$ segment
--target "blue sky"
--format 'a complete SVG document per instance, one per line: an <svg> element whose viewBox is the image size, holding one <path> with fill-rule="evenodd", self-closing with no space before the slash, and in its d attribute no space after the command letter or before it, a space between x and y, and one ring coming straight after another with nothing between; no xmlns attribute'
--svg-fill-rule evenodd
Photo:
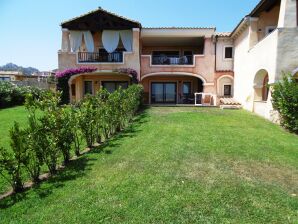
<svg viewBox="0 0 298 224"><path fill-rule="evenodd" d="M145 27L152 26L216 26L218 31L231 31L246 14L248 14L260 0L0 0L0 65L12 62L24 66L32 66L42 70L48 70L57 68L57 52L60 48L61 42L61 32L60 23L65 20L69 19L95 9L100 6L105 9L138 21Z"/></svg>

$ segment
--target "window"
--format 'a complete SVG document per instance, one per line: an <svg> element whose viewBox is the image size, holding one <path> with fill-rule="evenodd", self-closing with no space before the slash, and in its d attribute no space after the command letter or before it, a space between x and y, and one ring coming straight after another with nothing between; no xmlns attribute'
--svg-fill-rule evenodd
<svg viewBox="0 0 298 224"><path fill-rule="evenodd" d="M153 56L159 56L164 55L168 57L179 57L179 51L153 51Z"/></svg>
<svg viewBox="0 0 298 224"><path fill-rule="evenodd" d="M84 95L89 94L93 94L93 88L92 81L84 81Z"/></svg>
<svg viewBox="0 0 298 224"><path fill-rule="evenodd" d="M179 59L180 55L179 51L153 51L152 54L152 64L155 65L160 65L175 64L179 64Z"/></svg>
<svg viewBox="0 0 298 224"><path fill-rule="evenodd" d="M232 59L233 57L233 47L228 46L230 47L225 47L224 50L224 58L227 59Z"/></svg>
<svg viewBox="0 0 298 224"><path fill-rule="evenodd" d="M232 86L230 85L224 85L224 96L231 96L232 94L231 95L232 90L231 92L232 89Z"/></svg>
<svg viewBox="0 0 298 224"><path fill-rule="evenodd" d="M10 77L0 77L0 81L11 81Z"/></svg>
<svg viewBox="0 0 298 224"><path fill-rule="evenodd" d="M189 95L191 92L191 82L183 82L183 87L182 92L183 90L183 95Z"/></svg>
<svg viewBox="0 0 298 224"><path fill-rule="evenodd" d="M71 84L71 92L72 96L75 96L76 94L75 84Z"/></svg>
<svg viewBox="0 0 298 224"><path fill-rule="evenodd" d="M265 35L267 35L274 31L276 28L276 26L267 26L265 30Z"/></svg>
<svg viewBox="0 0 298 224"><path fill-rule="evenodd" d="M113 92L121 87L121 89L125 89L128 88L128 82L126 81L120 82L122 81L106 81L102 82L103 89L104 87L108 92L112 93Z"/></svg>

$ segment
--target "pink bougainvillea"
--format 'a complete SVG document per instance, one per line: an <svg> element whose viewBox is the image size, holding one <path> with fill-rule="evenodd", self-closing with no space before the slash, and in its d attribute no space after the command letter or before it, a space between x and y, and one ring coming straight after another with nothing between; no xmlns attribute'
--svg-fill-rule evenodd
<svg viewBox="0 0 298 224"><path fill-rule="evenodd" d="M132 76L132 80L135 84L136 83L138 82L137 77L138 74L136 70L129 68L118 68L120 69L116 69L113 71L121 73L129 74Z"/></svg>
<svg viewBox="0 0 298 224"><path fill-rule="evenodd" d="M63 71L59 72L56 73L56 78L70 77L71 76L77 74L84 73L93 72L97 70L97 68L93 67L80 67L78 68L73 68L67 69Z"/></svg>

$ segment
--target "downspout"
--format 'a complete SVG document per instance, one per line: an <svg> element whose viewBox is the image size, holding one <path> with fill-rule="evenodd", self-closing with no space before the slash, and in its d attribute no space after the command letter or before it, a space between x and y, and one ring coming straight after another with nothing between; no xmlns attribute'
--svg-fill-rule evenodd
<svg viewBox="0 0 298 224"><path fill-rule="evenodd" d="M215 47L215 65L214 70L216 73L217 69L216 70L217 62L217 47L218 35L215 35L215 45L214 43Z"/></svg>

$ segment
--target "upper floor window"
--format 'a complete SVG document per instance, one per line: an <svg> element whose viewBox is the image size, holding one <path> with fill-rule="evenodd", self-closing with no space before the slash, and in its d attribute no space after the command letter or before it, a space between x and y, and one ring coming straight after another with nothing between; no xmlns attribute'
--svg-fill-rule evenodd
<svg viewBox="0 0 298 224"><path fill-rule="evenodd" d="M225 46L227 47L224 47L224 59L232 59L233 57L233 47L229 46Z"/></svg>
<svg viewBox="0 0 298 224"><path fill-rule="evenodd" d="M276 26L267 26L265 30L265 35L267 35L274 31L276 28Z"/></svg>

